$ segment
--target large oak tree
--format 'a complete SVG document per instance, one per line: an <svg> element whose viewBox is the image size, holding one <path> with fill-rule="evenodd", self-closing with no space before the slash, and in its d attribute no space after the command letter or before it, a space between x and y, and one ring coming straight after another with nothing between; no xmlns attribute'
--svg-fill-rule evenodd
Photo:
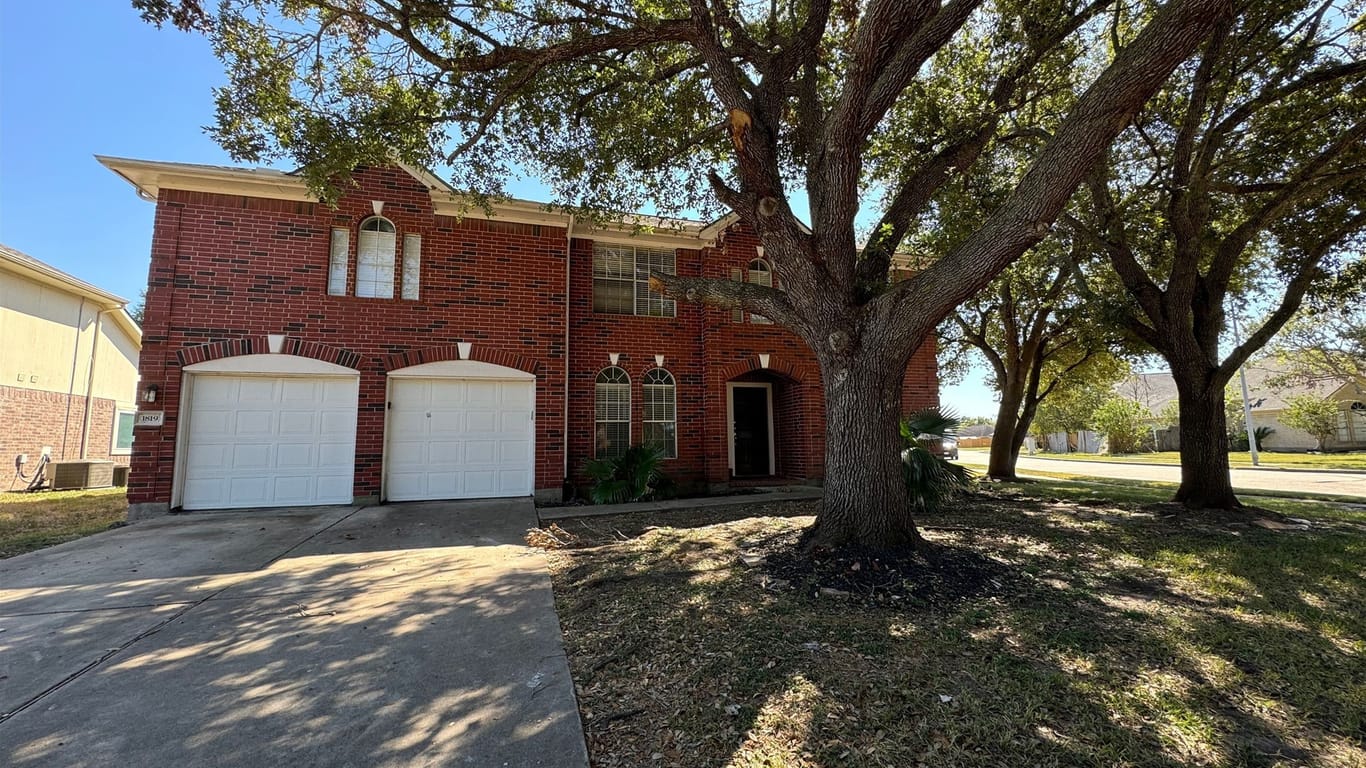
<svg viewBox="0 0 1366 768"><path fill-rule="evenodd" d="M1353 270L1366 227L1366 20L1350 0L1259 2L1237 18L1222 21L1196 57L1179 71L1143 109L1087 183L1081 214L1067 218L1073 232L1113 265L1122 291L1096 291L1097 298L1134 337L1167 360L1178 391L1182 480L1175 499L1197 509L1239 507L1229 477L1225 387L1241 365L1293 317L1307 294L1332 287ZM1251 297L1269 307L1262 321L1234 343L1227 312Z"/></svg>
<svg viewBox="0 0 1366 768"><path fill-rule="evenodd" d="M895 547L919 541L901 478L898 429L903 373L912 354L949 312L1045 235L1073 192L1152 93L1235 10L1233 0L1171 0L1111 55L990 217L945 249L932 266L895 286L887 279L893 255L946 181L974 171L974 161L1043 83L1036 75L1042 64L1072 55L1077 36L1092 34L1087 47L1103 50L1108 0L865 0L688 0L510 0L464 3L435 0L227 0L210 13L195 0L133 0L149 20L206 30L227 66L229 84L218 92L217 139L239 160L290 157L324 193L353 166L391 158L450 167L458 184L495 192L504 176L525 167L551 183L562 202L597 208L707 206L708 197L755 228L783 288L657 274L659 288L680 299L755 312L786 326L807 342L820 365L827 411L826 491L807 545ZM977 76L952 88L930 87L951 61L975 59ZM881 193L875 236L860 249L857 217ZM793 210L796 193L805 191L810 210Z"/></svg>

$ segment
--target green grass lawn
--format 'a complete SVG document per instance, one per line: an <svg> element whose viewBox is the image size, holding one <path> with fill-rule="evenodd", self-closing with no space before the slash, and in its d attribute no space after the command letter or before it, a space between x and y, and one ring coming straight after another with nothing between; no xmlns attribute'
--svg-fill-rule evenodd
<svg viewBox="0 0 1366 768"><path fill-rule="evenodd" d="M95 490L0 494L0 558L9 557L107 530L112 524L126 520L127 505L125 488L108 488Z"/></svg>
<svg viewBox="0 0 1366 768"><path fill-rule="evenodd" d="M935 610L855 605L845 599L763 589L737 553L792 540L815 509L814 502L758 503L743 507L560 521L577 546L550 554L557 603L595 767L656 765L788 768L903 766L1366 766L1366 611L1366 528L1361 512L1330 504L1267 502L1318 523L1310 532L1279 532L1163 518L1140 506L1167 498L1163 489L1049 481L994 487L920 523L935 543L973 549L1010 566L1015 572L1005 593Z"/></svg>
<svg viewBox="0 0 1366 768"><path fill-rule="evenodd" d="M1366 452L1337 453L1325 454L1260 452L1260 466L1269 467L1330 470L1339 469L1355 469L1366 470ZM1037 453L1033 458L1085 461L1106 461L1136 463L1179 464L1181 459L1176 451L1119 455L1066 453ZM1229 456L1231 466L1252 467L1250 452L1231 452Z"/></svg>

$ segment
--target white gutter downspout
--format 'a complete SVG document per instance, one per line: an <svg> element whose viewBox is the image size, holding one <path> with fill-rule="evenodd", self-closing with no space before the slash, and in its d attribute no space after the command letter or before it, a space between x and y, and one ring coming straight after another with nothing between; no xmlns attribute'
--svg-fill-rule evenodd
<svg viewBox="0 0 1366 768"><path fill-rule="evenodd" d="M112 310L101 310L96 312L85 395L85 402L79 459L85 460L88 456L88 441L92 412L93 385L95 378L100 336L102 331L102 321L103 315Z"/></svg>
<svg viewBox="0 0 1366 768"><path fill-rule="evenodd" d="M562 486L570 480L568 454L569 450L570 384L570 334L571 298L570 293L571 283L572 242L576 216L570 213L566 234L566 244L564 332L564 381L562 455L563 464L562 471L563 477Z"/></svg>

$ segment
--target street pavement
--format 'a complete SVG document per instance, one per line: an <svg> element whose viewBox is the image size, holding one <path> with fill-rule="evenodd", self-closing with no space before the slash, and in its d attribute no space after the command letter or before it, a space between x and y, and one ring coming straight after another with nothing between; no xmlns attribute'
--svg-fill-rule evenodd
<svg viewBox="0 0 1366 768"><path fill-rule="evenodd" d="M1232 468L1231 478L1234 488L1240 490L1353 496L1366 497L1366 473L1244 468ZM1173 465L1156 465L1098 461L1084 461L1020 455L1016 470L1021 474L1036 472L1066 473L1093 477L1180 483L1180 467ZM966 465L986 467L988 460L987 450L960 450L960 462Z"/></svg>

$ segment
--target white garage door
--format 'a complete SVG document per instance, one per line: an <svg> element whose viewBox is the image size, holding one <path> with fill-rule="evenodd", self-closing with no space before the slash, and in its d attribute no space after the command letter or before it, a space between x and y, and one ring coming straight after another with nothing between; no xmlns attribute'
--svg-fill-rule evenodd
<svg viewBox="0 0 1366 768"><path fill-rule="evenodd" d="M186 441L182 506L187 510L229 508L350 504L352 500L358 393L358 377L297 377L198 375L193 378Z"/></svg>
<svg viewBox="0 0 1366 768"><path fill-rule="evenodd" d="M394 378L391 383L388 435L386 496L390 501L531 496L534 483L534 380L504 380L469 378Z"/></svg>

